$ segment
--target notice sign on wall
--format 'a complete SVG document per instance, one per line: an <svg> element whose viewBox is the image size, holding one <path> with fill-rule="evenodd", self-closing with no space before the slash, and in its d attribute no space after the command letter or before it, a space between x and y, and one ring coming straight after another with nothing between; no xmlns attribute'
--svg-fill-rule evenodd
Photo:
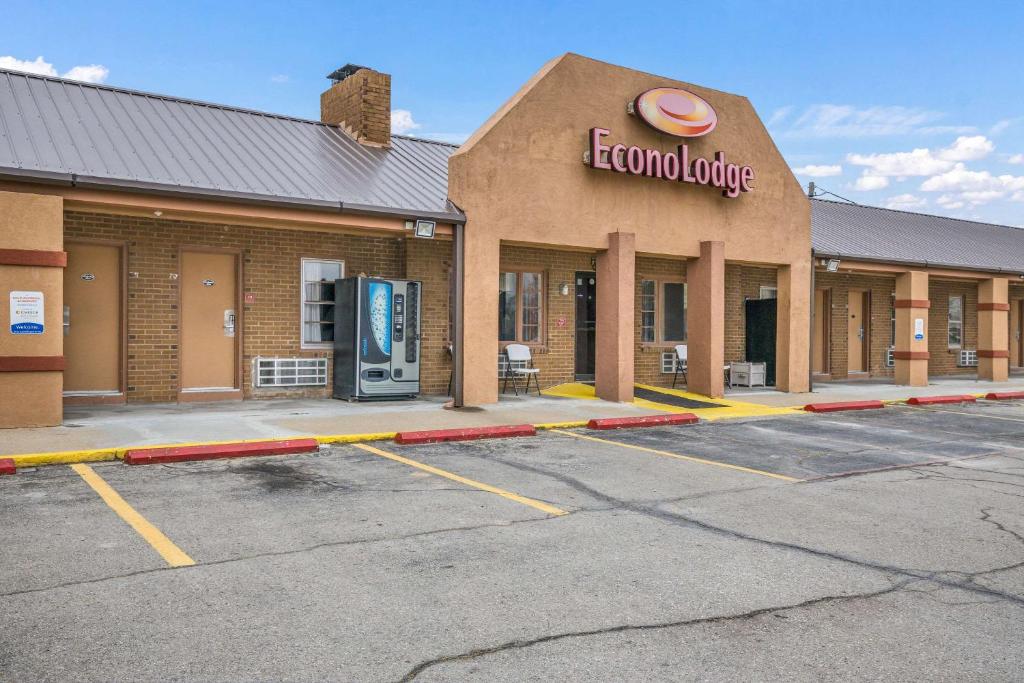
<svg viewBox="0 0 1024 683"><path fill-rule="evenodd" d="M42 292L24 291L10 291L10 330L12 334L42 334L44 330L44 296Z"/></svg>
<svg viewBox="0 0 1024 683"><path fill-rule="evenodd" d="M921 342L924 338L924 320L921 318L916 318L915 320L914 339Z"/></svg>

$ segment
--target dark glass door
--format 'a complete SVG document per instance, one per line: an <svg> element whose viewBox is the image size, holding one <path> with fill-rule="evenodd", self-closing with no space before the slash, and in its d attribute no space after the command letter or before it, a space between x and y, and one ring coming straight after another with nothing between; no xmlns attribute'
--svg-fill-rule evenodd
<svg viewBox="0 0 1024 683"><path fill-rule="evenodd" d="M575 380L580 381L590 382L594 381L595 365L596 325L596 275L592 272L575 272L575 293L576 297L575 318Z"/></svg>
<svg viewBox="0 0 1024 683"><path fill-rule="evenodd" d="M745 308L746 362L764 362L766 366L766 385L771 386L775 385L776 357L777 299L758 299L745 301Z"/></svg>

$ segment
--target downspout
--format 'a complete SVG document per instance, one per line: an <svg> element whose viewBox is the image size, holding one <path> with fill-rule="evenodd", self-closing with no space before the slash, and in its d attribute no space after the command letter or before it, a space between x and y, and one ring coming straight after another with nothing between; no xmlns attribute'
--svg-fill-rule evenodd
<svg viewBox="0 0 1024 683"><path fill-rule="evenodd" d="M453 354L452 352L453 372L452 403L455 408L464 407L464 348L463 339L465 326L464 315L465 238L465 222L454 225L453 254L453 269L454 269L452 302L454 307Z"/></svg>
<svg viewBox="0 0 1024 683"><path fill-rule="evenodd" d="M814 352L815 338L814 340L816 307L815 303L816 285L815 254L813 247L811 248L811 267L810 290L809 306L810 310L810 343L808 349L809 354L808 377L808 392L814 392L814 384L813 380L814 374L813 366L814 362Z"/></svg>

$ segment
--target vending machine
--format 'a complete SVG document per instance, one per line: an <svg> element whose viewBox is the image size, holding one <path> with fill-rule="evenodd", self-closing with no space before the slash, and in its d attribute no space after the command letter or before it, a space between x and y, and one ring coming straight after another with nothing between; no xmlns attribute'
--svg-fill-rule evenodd
<svg viewBox="0 0 1024 683"><path fill-rule="evenodd" d="M333 397L337 399L356 400L411 398L419 394L421 282L416 281L383 279L367 277L350 277L336 281L335 296L334 388Z"/></svg>

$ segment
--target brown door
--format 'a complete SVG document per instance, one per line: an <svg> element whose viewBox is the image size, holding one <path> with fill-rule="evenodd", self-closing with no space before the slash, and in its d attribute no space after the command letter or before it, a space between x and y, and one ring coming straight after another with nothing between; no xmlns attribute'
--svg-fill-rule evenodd
<svg viewBox="0 0 1024 683"><path fill-rule="evenodd" d="M859 290L849 290L848 319L848 373L862 373L866 371L866 365L864 359L864 352L866 345L868 331L866 321L867 308L866 303L866 292Z"/></svg>
<svg viewBox="0 0 1024 683"><path fill-rule="evenodd" d="M1009 332L1010 366L1015 367L1019 367L1024 366L1024 300L1020 300L1011 302L1009 321Z"/></svg>
<svg viewBox="0 0 1024 683"><path fill-rule="evenodd" d="M64 373L64 392L73 395L115 395L121 393L122 283L121 248L115 245L67 243L68 262L64 282L65 324L64 351L66 367Z"/></svg>
<svg viewBox="0 0 1024 683"><path fill-rule="evenodd" d="M830 306L828 304L829 291L822 289L816 289L814 299L814 317L813 360L812 369L815 374L827 374L828 355L827 350Z"/></svg>
<svg viewBox="0 0 1024 683"><path fill-rule="evenodd" d="M183 251L179 283L181 294L180 328L181 386L182 392L232 392L238 389L238 336L241 328L237 319L238 294L237 285L238 259L236 254L198 251Z"/></svg>

